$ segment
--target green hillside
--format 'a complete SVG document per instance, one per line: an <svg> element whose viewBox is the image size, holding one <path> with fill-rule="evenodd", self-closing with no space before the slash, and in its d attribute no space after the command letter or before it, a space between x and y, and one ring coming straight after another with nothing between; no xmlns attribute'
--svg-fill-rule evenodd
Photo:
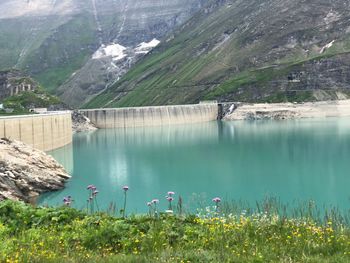
<svg viewBox="0 0 350 263"><path fill-rule="evenodd" d="M26 67L33 77L37 79L47 90L52 92L71 76L72 73L81 67L90 56L92 52L90 47L98 46L98 41L95 30L95 24L91 15L80 15L74 17L59 27L57 29L55 33L47 38L45 40L38 49L28 55L24 60L22 64Z"/></svg>
<svg viewBox="0 0 350 263"><path fill-rule="evenodd" d="M113 43L117 43L129 48L133 48L145 41L149 41L155 38L159 39L175 27L187 21L189 17L209 0L179 0L167 1L145 0L100 0L67 0L63 1L39 0L32 1L2 0L0 4L0 64L0 70L15 68L25 72L37 81L51 93L59 96L69 104L75 106L81 105L88 98L96 94L107 85L110 77L108 70L112 63L97 62L97 66L91 70L85 66L92 60L92 56L102 45L107 46ZM72 78L79 73L83 76L91 76L91 81Z"/></svg>
<svg viewBox="0 0 350 263"><path fill-rule="evenodd" d="M91 55L93 48L98 46L98 40L96 36L94 20L91 15L77 15L73 16L65 16L57 17L53 16L43 17L28 17L0 20L0 55L1 59L0 64L0 69L5 69L9 67L14 67L26 71L50 91L53 91L67 79L73 72L81 67L84 62Z"/></svg>
<svg viewBox="0 0 350 263"><path fill-rule="evenodd" d="M173 34L168 36L168 40L159 46L142 60L119 81L113 86L90 101L85 107L106 107L193 103L206 99L245 101L296 101L346 98L350 93L350 18L350 4L343 1L311 0L306 2L301 0L292 1L286 0L238 0L234 1L216 1L210 6L204 9Z"/></svg>

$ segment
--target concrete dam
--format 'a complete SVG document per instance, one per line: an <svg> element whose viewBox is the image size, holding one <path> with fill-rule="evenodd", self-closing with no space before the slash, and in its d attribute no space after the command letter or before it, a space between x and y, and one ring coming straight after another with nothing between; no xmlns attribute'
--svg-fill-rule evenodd
<svg viewBox="0 0 350 263"><path fill-rule="evenodd" d="M101 129L114 128L128 128L154 126L165 126L173 124L185 124L207 122L217 120L219 112L219 108L217 103L199 103L201 104L189 105L160 106L98 109L80 110L80 112L90 119L91 122ZM48 151L62 147L72 142L72 125L71 112L54 112L42 114L16 116L0 117L0 138L7 138L21 141L39 150Z"/></svg>
<svg viewBox="0 0 350 263"><path fill-rule="evenodd" d="M80 110L80 112L90 119L90 121L99 128L119 128L136 127L157 126L173 124L181 124L205 122L217 120L218 116L218 103L199 103L201 104L187 105L161 106L140 107L100 109Z"/></svg>
<svg viewBox="0 0 350 263"><path fill-rule="evenodd" d="M64 146L72 142L72 129L71 112L56 112L54 113L32 115L14 116L4 117L0 117L0 138L7 138L21 141L39 150L48 151Z"/></svg>

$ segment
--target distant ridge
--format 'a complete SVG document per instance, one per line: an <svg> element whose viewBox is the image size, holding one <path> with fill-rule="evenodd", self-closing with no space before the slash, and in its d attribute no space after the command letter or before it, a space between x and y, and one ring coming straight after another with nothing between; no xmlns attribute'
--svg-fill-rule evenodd
<svg viewBox="0 0 350 263"><path fill-rule="evenodd" d="M0 70L8 68L15 68L25 71L51 93L58 95L67 103L72 106L77 107L104 89L127 71L130 67L142 54L136 57L132 54L115 64L109 55L99 59L92 59L93 54L103 46L119 45L132 49L144 42L149 42L154 39L160 39L171 30L187 21L193 13L197 12L208 0L175 0L169 1L147 0L31 0L0 0Z"/></svg>
<svg viewBox="0 0 350 263"><path fill-rule="evenodd" d="M253 102L305 101L348 98L350 94L350 1L330 0L278 0L233 0L231 1L214 1L195 16L143 59L115 84L87 103L85 107L114 107L150 105L194 103L204 99L210 99Z"/></svg>

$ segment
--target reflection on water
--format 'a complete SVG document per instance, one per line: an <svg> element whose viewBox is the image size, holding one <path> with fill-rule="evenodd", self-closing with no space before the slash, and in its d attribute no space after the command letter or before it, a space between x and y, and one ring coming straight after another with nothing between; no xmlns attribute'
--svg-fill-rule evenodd
<svg viewBox="0 0 350 263"><path fill-rule="evenodd" d="M65 169L69 174L73 174L73 169L74 165L73 160L73 144L69 144L65 146L60 148L60 149L53 152L52 153L54 157L59 163L63 165Z"/></svg>
<svg viewBox="0 0 350 263"><path fill-rule="evenodd" d="M75 200L75 206L81 208L85 206L87 197L86 185L95 184L100 190L99 203L106 208L110 201L116 201L120 208L122 201L122 185L130 185L128 200L129 211L144 213L147 209L145 203L153 198L163 199L162 206L166 208L165 193L170 190L175 191L183 197L185 203L193 207L202 200L195 200L190 203L194 196L201 196L208 206L212 197L219 196L225 199L242 200L253 203L257 200L261 200L268 195L278 197L284 202L300 201L313 199L319 204L336 205L345 209L350 207L350 192L348 188L350 181L348 174L350 166L350 118L335 119L279 121L231 122L213 122L193 125L99 130L95 132L74 135L73 149L60 149L51 153L70 171L71 162L73 158L73 177L64 191L43 195L40 203L60 204L63 195L72 195Z"/></svg>

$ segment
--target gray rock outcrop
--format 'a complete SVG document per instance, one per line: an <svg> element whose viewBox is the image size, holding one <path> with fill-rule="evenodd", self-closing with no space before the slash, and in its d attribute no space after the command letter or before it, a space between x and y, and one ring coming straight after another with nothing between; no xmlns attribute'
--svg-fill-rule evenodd
<svg viewBox="0 0 350 263"><path fill-rule="evenodd" d="M0 200L8 199L17 200L21 200L27 202L31 201L41 193L49 191L58 190L63 188L66 180L70 178L70 177L62 166L50 156L43 152L35 149L19 141L14 141L3 138L0 141Z"/></svg>
<svg viewBox="0 0 350 263"><path fill-rule="evenodd" d="M76 110L72 112L72 126L73 132L80 132L97 130L97 127L92 123L91 123L90 119L85 116L77 111L78 110Z"/></svg>

